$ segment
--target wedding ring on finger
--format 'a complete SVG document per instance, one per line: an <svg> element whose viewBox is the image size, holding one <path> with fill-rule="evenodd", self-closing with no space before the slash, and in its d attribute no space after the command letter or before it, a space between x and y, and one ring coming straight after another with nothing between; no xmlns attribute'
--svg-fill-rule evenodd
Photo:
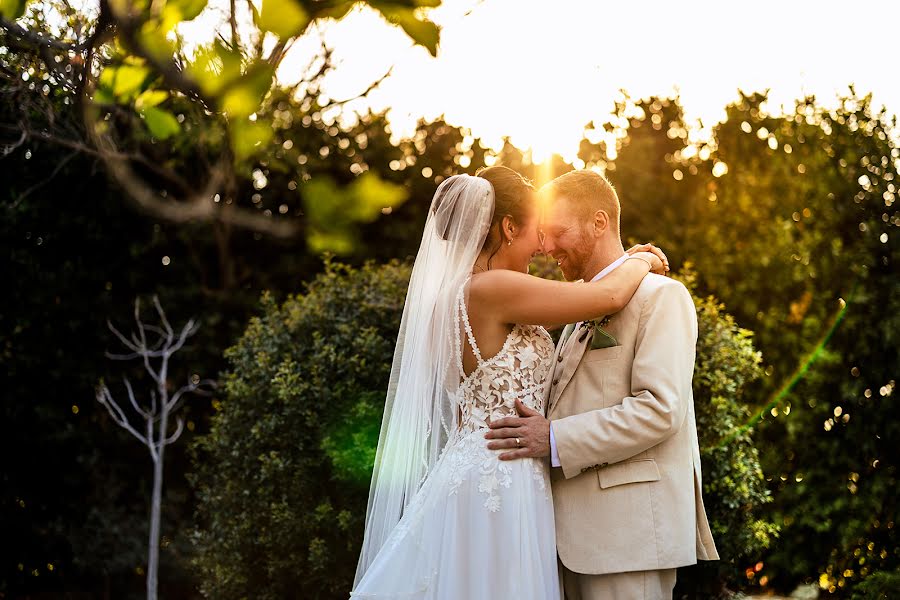
<svg viewBox="0 0 900 600"><path fill-rule="evenodd" d="M520 445L520 441L518 437L515 438L516 443L516 447L519 447Z"/></svg>

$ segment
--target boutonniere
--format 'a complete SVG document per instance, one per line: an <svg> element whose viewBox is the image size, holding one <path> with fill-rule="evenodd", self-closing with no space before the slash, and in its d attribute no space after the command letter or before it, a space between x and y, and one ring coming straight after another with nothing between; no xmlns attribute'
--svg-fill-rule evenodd
<svg viewBox="0 0 900 600"><path fill-rule="evenodd" d="M580 336L579 341L583 342L588 335L592 335L590 346L590 350L613 347L618 345L616 338L610 333L603 328L608 325L611 320L611 316L607 315L600 319L593 319L584 323L585 331Z"/></svg>

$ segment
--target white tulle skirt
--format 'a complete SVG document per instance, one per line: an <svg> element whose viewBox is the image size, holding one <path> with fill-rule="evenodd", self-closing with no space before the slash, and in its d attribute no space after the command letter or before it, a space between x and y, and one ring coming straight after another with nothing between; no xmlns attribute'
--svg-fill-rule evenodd
<svg viewBox="0 0 900 600"><path fill-rule="evenodd" d="M350 594L353 599L457 600L560 600L563 595L558 573L553 507L547 461L530 458L501 462L496 457L503 452L486 449L485 429L477 429L448 444L441 457L356 588Z"/></svg>

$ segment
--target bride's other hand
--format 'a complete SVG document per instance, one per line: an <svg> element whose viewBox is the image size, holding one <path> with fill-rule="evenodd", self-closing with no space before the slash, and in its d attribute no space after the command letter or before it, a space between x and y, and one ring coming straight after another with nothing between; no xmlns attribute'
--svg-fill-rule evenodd
<svg viewBox="0 0 900 600"><path fill-rule="evenodd" d="M627 250L626 254L633 255L640 252L649 252L656 256L661 264L661 267L657 268L656 264L654 264L653 273L664 275L668 274L669 270L669 262L664 252L659 248L651 244L638 244Z"/></svg>

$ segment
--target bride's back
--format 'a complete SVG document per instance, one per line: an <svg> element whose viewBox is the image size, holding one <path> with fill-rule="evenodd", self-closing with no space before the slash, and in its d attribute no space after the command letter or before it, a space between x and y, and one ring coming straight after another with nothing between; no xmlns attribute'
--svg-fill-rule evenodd
<svg viewBox="0 0 900 600"><path fill-rule="evenodd" d="M554 348L553 341L544 328L539 326L518 324L507 330L503 340L499 342L494 338L488 352L482 352L481 347L474 334L465 299L465 284L458 293L455 313L457 334L456 355L463 378L458 390L459 416L460 429L466 432L487 427L492 420L516 415L515 400L520 399L525 405L544 413L544 400Z"/></svg>

